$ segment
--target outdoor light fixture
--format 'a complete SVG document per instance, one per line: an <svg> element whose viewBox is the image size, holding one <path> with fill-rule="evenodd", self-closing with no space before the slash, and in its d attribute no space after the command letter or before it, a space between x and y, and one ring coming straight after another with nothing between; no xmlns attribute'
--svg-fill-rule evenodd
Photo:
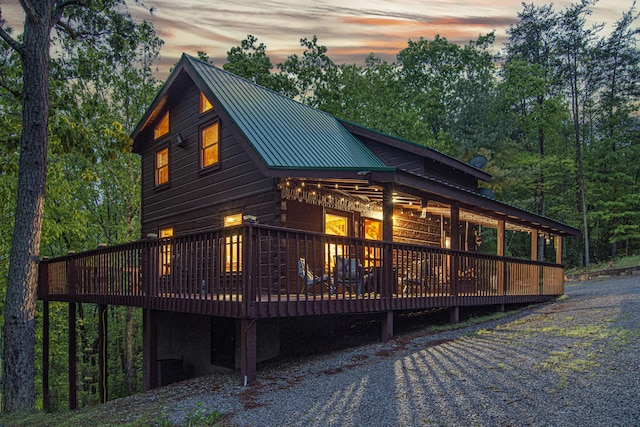
<svg viewBox="0 0 640 427"><path fill-rule="evenodd" d="M425 219L427 215L427 207L428 201L423 199L422 201L421 199L421 213L420 217L421 219Z"/></svg>
<svg viewBox="0 0 640 427"><path fill-rule="evenodd" d="M186 143L183 139L180 133L177 133L176 139L178 148L179 147L184 148L186 147Z"/></svg>

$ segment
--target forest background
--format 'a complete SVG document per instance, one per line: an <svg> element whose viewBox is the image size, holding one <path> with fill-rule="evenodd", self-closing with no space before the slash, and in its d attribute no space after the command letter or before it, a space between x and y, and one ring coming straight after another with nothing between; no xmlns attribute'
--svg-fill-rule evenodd
<svg viewBox="0 0 640 427"><path fill-rule="evenodd" d="M490 186L497 199L583 229L583 238L568 239L565 255L567 266L581 267L640 252L640 123L638 114L640 91L640 60L636 7L622 13L610 34L602 34L602 26L585 24L594 1L583 1L560 11L548 6L523 5L516 24L507 29L508 42L499 50L493 34L482 35L462 46L443 38L411 40L391 64L371 53L362 64L336 64L315 36L301 39L302 54L292 53L282 64L271 64L266 47L252 34L229 51L223 68L282 94L346 120L425 145L462 160L483 154L488 160L486 170L495 177ZM162 84L154 78L154 65L163 44L149 23L132 19L122 4L93 25L112 29L99 39L61 34L52 39L47 187L42 232L41 255L49 257L139 239L140 159L132 153L129 135ZM0 40L0 201L0 310L3 314L14 215L21 128L22 73L18 54ZM110 307L109 320L114 332L110 336L109 387L111 399L141 390L141 313L135 309ZM97 307L77 304L81 406L97 402ZM68 395L66 372L66 304L51 304L51 383L53 407L65 407ZM519 255L519 244L507 245L507 255ZM207 53L199 52L200 59L208 60Z"/></svg>

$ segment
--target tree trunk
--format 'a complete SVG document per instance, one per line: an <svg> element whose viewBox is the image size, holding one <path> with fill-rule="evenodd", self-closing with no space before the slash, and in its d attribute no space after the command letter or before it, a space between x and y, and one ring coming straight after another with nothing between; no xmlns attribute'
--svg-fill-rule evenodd
<svg viewBox="0 0 640 427"><path fill-rule="evenodd" d="M23 102L22 119L23 127L21 136L16 207L6 293L4 322L4 410L8 412L33 411L35 406L35 321L37 294L38 268L45 187L48 119L49 111L48 81L49 73L49 41L51 25L51 5L49 1L31 1L31 11L25 20L24 39L20 52L23 64Z"/></svg>

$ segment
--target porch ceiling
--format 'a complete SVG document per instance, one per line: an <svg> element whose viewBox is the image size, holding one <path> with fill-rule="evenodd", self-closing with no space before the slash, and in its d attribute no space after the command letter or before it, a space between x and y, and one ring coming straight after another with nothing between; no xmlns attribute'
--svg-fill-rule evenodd
<svg viewBox="0 0 640 427"><path fill-rule="evenodd" d="M499 220L505 220L505 229L514 231L529 232L536 230L559 235L577 235L580 231L554 221L487 198L463 189L456 190L465 195L467 200L461 197L456 198L436 193L431 193L424 190L418 191L414 187L395 184L393 199L395 208L402 209L410 212L417 216L422 215L423 200L427 201L425 213L449 218L451 205L460 207L460 220L480 225L487 228L497 228ZM383 190L382 185L373 184L366 180L345 180L341 179L305 180L286 179L290 186L295 187L297 191L320 192L340 197L366 204L374 210L382 212ZM478 200L476 204L470 203L468 199L475 196ZM488 204L496 206L485 206Z"/></svg>

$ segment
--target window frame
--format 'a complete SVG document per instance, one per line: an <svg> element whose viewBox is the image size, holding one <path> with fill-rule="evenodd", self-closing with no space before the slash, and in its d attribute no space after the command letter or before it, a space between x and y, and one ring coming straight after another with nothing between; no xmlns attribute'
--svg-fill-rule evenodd
<svg viewBox="0 0 640 427"><path fill-rule="evenodd" d="M243 249L242 234L225 233L224 241L222 245L222 260L221 270L226 274L238 274L243 272ZM223 228L234 227L243 223L243 214L236 212L236 213L225 215L223 218Z"/></svg>
<svg viewBox="0 0 640 427"><path fill-rule="evenodd" d="M162 188L168 186L170 182L170 159L171 157L170 148L168 144L154 150L154 188ZM166 151L166 164L162 168L166 168L166 179L164 182L160 182L160 172L161 168L159 167L159 154L164 151Z"/></svg>
<svg viewBox="0 0 640 427"><path fill-rule="evenodd" d="M204 114L209 113L215 110L214 106L213 105L203 92L200 92L199 103L199 112L200 114Z"/></svg>
<svg viewBox="0 0 640 427"><path fill-rule="evenodd" d="M219 119L208 122L199 126L199 163L201 171L206 171L219 169L221 162L220 158L221 132L221 124ZM204 147L205 139L205 131L213 126L217 126L217 141ZM205 150L213 146L216 146L217 154L217 161L208 165L205 165Z"/></svg>
<svg viewBox="0 0 640 427"><path fill-rule="evenodd" d="M173 250L171 241L167 243L163 243L160 247L159 272L159 276L164 277L171 275L172 265L172 256ZM159 228L158 232L158 236L161 241L168 241L175 236L175 231L173 226Z"/></svg>
<svg viewBox="0 0 640 427"><path fill-rule="evenodd" d="M154 141L158 140L165 136L170 134L170 117L168 109L162 116L155 126L153 131ZM159 130L161 126L166 122L166 131Z"/></svg>

